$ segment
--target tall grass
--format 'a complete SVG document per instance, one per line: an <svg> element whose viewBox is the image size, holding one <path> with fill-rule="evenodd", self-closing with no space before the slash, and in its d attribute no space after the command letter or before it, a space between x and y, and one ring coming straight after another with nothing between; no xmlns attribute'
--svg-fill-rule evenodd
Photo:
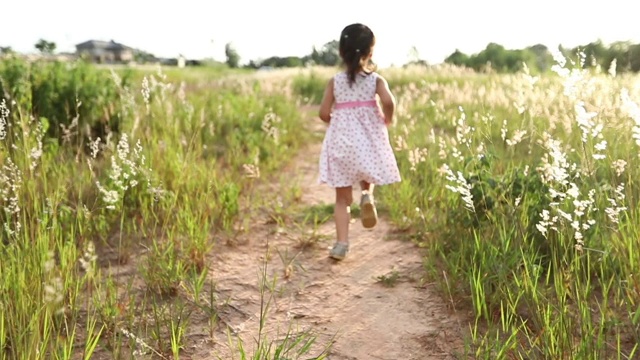
<svg viewBox="0 0 640 360"><path fill-rule="evenodd" d="M0 102L0 191L2 195L0 263L0 358L10 359L130 358L144 353L163 358L180 358L191 316L208 316L212 333L216 325L215 289L205 280L209 267L205 258L215 249L215 238L232 236L238 231L244 204L242 198L252 191L253 176L268 175L289 160L306 138L300 131L296 99L283 92L275 92L252 80L217 79L172 83L161 70L143 76L141 83L128 83L119 74L82 64L26 64L14 59L0 64L2 91ZM46 109L72 97L78 101L44 115ZM117 121L118 127L105 126L98 132L91 129L91 123ZM118 266L130 269L131 276L116 277ZM78 66L80 72L67 72Z"/></svg>
<svg viewBox="0 0 640 360"><path fill-rule="evenodd" d="M34 113L34 96L55 99L63 88L75 89L95 83L73 82L41 92L33 90L55 79L62 68L49 72L35 71L17 61L1 77L4 100L0 106L0 151L3 236L0 248L0 347L3 359L129 358L144 353L167 359L181 357L193 316L209 318L209 332L217 327L215 287L207 282L207 254L215 250L215 237L234 236L245 213L242 199L251 194L255 178L275 173L305 141L296 106L315 101L335 69L287 73L277 80L266 80L271 75L242 76L170 82L163 72L125 75L86 68L87 78L109 79L107 94L87 92L91 101L80 99L55 116ZM427 250L426 267L455 310L471 308L476 320L470 325L467 355L477 358L566 359L637 358L639 330L639 197L640 79L588 71L559 57L555 76L475 74L455 68L382 69L398 99L398 121L390 134L404 178L400 184L380 188L379 201L398 228ZM261 338L255 356L274 357L287 343L274 346ZM97 131L84 125L107 119L120 125ZM116 267L129 267L134 276L114 277ZM292 342L293 347L304 352L308 343ZM250 357L241 345L241 356ZM46 75L47 81L32 81Z"/></svg>
<svg viewBox="0 0 640 360"><path fill-rule="evenodd" d="M393 221L420 245L428 249L425 265L455 309L471 308L475 316L466 353L476 358L561 359L634 358L638 356L640 295L636 278L640 275L637 253L640 248L638 206L640 198L638 133L640 124L640 78L584 71L579 64L567 64L559 57L555 76L534 77L526 73L497 76L454 73L434 78L432 73L397 79L398 123L391 135L404 179L396 186L381 188L380 202L386 206Z"/></svg>

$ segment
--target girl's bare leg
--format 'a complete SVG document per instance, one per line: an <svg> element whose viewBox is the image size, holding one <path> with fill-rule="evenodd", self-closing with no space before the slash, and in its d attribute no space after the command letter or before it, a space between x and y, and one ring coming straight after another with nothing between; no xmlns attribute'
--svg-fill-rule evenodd
<svg viewBox="0 0 640 360"><path fill-rule="evenodd" d="M348 234L350 218L349 207L352 203L352 186L347 187L336 188L336 201L334 211L334 216L336 227L337 242L348 244Z"/></svg>
<svg viewBox="0 0 640 360"><path fill-rule="evenodd" d="M362 188L360 203L361 209L361 220L364 228L373 228L377 223L377 211L375 207L374 200L373 192L374 188L374 184L369 183L365 181L361 181L360 184L361 190Z"/></svg>
<svg viewBox="0 0 640 360"><path fill-rule="evenodd" d="M373 194L374 188L375 185L367 182L365 181L361 181L360 183L361 191L364 192L366 191L367 192L371 195Z"/></svg>

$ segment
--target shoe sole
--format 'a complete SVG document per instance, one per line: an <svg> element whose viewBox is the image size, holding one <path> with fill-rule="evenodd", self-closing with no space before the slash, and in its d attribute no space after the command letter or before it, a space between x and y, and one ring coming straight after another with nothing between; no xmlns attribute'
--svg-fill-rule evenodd
<svg viewBox="0 0 640 360"><path fill-rule="evenodd" d="M342 260L347 256L342 256L333 254L330 254L329 257L335 260Z"/></svg>
<svg viewBox="0 0 640 360"><path fill-rule="evenodd" d="M363 204L361 208L362 214L362 221L363 227L368 228L373 228L377 223L377 217L376 210L373 204L369 202L364 204Z"/></svg>

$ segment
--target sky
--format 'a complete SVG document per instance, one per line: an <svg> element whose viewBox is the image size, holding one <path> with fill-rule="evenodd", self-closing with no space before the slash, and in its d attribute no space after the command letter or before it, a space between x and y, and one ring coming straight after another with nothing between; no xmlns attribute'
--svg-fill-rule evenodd
<svg viewBox="0 0 640 360"><path fill-rule="evenodd" d="M629 41L640 44L640 32L637 26L637 16L640 4L633 0L611 0L595 3L583 0L422 0L365 1L333 0L311 1L297 0L182 0L170 1L124 0L96 1L92 0L0 0L0 46L9 46L16 51L28 53L35 52L34 45L40 38L56 43L58 52L74 52L76 44L89 40L112 40L163 57L175 57L181 54L190 59L212 58L223 61L225 44L232 43L241 57L241 63L273 56L303 56L309 54L313 46L320 47L329 41L338 39L341 31L346 25L357 22L368 25L377 37L373 60L383 67L402 64L408 61L411 47L415 47L420 58L434 64L439 63L457 49L468 54L478 53L490 42L498 43L509 49L522 48L540 43L549 47L582 45L600 39L604 42Z"/></svg>

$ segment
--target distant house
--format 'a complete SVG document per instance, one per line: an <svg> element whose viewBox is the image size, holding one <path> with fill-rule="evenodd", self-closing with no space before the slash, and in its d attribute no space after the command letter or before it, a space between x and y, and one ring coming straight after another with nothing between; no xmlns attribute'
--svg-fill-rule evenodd
<svg viewBox="0 0 640 360"><path fill-rule="evenodd" d="M88 59L96 63L128 63L134 60L134 49L116 42L112 40L108 42L96 40L90 40L76 45L76 53L79 57Z"/></svg>

